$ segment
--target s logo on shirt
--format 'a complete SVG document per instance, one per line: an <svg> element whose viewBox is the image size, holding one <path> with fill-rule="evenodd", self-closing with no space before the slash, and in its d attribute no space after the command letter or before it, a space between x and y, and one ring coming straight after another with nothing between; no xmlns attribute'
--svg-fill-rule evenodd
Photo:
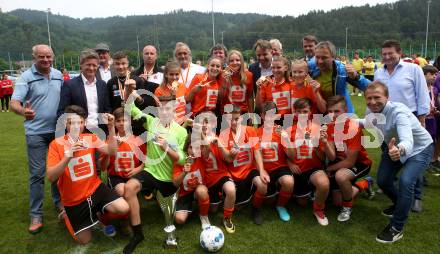
<svg viewBox="0 0 440 254"><path fill-rule="evenodd" d="M115 162L115 171L118 172L124 172L126 168L127 169L134 168L133 152L117 152Z"/></svg>
<svg viewBox="0 0 440 254"><path fill-rule="evenodd" d="M284 110L289 109L291 104L290 101L290 93L289 91L286 91L282 92L274 92L272 93L273 97L273 102L277 105L277 109L280 110Z"/></svg>
<svg viewBox="0 0 440 254"><path fill-rule="evenodd" d="M239 147L239 151L235 158L233 162L234 167L238 167L244 165L250 164L252 161L251 162L252 157L251 154L251 150L250 145L249 145L246 144Z"/></svg>
<svg viewBox="0 0 440 254"><path fill-rule="evenodd" d="M217 103L218 94L218 90L210 89L209 90L208 88L207 93L206 107L211 108L215 108Z"/></svg>
<svg viewBox="0 0 440 254"><path fill-rule="evenodd" d="M78 181L83 179L88 178L94 175L94 166L92 158L90 153L79 157L75 157L70 160L68 164L68 168L69 172L72 182Z"/></svg>
<svg viewBox="0 0 440 254"><path fill-rule="evenodd" d="M261 145L261 150L264 163L265 162L274 162L278 160L278 143L276 142L262 142Z"/></svg>

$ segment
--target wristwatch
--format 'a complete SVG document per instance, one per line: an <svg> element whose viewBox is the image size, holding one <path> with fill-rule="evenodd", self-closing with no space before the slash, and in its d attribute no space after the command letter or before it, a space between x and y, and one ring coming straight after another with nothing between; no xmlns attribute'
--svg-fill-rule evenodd
<svg viewBox="0 0 440 254"><path fill-rule="evenodd" d="M402 146L398 146L399 148L400 156L405 156L406 152L404 147Z"/></svg>

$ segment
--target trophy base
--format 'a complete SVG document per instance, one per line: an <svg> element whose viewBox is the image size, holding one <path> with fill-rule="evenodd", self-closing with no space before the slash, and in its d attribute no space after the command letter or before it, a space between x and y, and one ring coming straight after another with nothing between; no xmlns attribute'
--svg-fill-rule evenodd
<svg viewBox="0 0 440 254"><path fill-rule="evenodd" d="M177 240L175 239L170 239L168 238L164 240L163 248L173 250L177 249L178 245L177 244Z"/></svg>

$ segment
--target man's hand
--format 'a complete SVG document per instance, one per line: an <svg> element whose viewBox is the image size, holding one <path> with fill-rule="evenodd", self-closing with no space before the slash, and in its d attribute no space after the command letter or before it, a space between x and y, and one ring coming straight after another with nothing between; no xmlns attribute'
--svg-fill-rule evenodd
<svg viewBox="0 0 440 254"><path fill-rule="evenodd" d="M30 101L26 101L24 108L23 114L26 120L32 120L34 119L36 114L34 110L31 107Z"/></svg>
<svg viewBox="0 0 440 254"><path fill-rule="evenodd" d="M351 64L346 64L345 66L347 74L350 79L352 79L352 80L357 78L358 74L357 72Z"/></svg>
<svg viewBox="0 0 440 254"><path fill-rule="evenodd" d="M395 138L392 138L389 143L388 146L388 152L390 157L392 161L396 161L400 160L400 149L395 145L396 141Z"/></svg>

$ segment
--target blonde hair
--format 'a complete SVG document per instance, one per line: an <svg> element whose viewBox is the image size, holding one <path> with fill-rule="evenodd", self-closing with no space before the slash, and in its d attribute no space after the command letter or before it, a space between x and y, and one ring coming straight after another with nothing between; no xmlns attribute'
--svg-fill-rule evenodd
<svg viewBox="0 0 440 254"><path fill-rule="evenodd" d="M306 72L308 72L309 68L308 69L308 65L306 61L302 59L296 59L298 60L293 60L291 64L292 69L293 67L293 66L297 65L301 65L300 66L305 68Z"/></svg>
<svg viewBox="0 0 440 254"><path fill-rule="evenodd" d="M290 67L291 69L290 63L288 59L282 56L274 56L272 62L280 62L284 64L287 68L287 69L284 74L284 77L286 82L289 81L290 77L290 72L291 74Z"/></svg>
<svg viewBox="0 0 440 254"><path fill-rule="evenodd" d="M247 81L246 68L243 56L241 52L237 50L230 50L227 56L227 62L229 66L229 61L231 56L234 54L238 56L240 60L241 64L240 65L240 72L239 70L241 84L243 84L244 86Z"/></svg>

